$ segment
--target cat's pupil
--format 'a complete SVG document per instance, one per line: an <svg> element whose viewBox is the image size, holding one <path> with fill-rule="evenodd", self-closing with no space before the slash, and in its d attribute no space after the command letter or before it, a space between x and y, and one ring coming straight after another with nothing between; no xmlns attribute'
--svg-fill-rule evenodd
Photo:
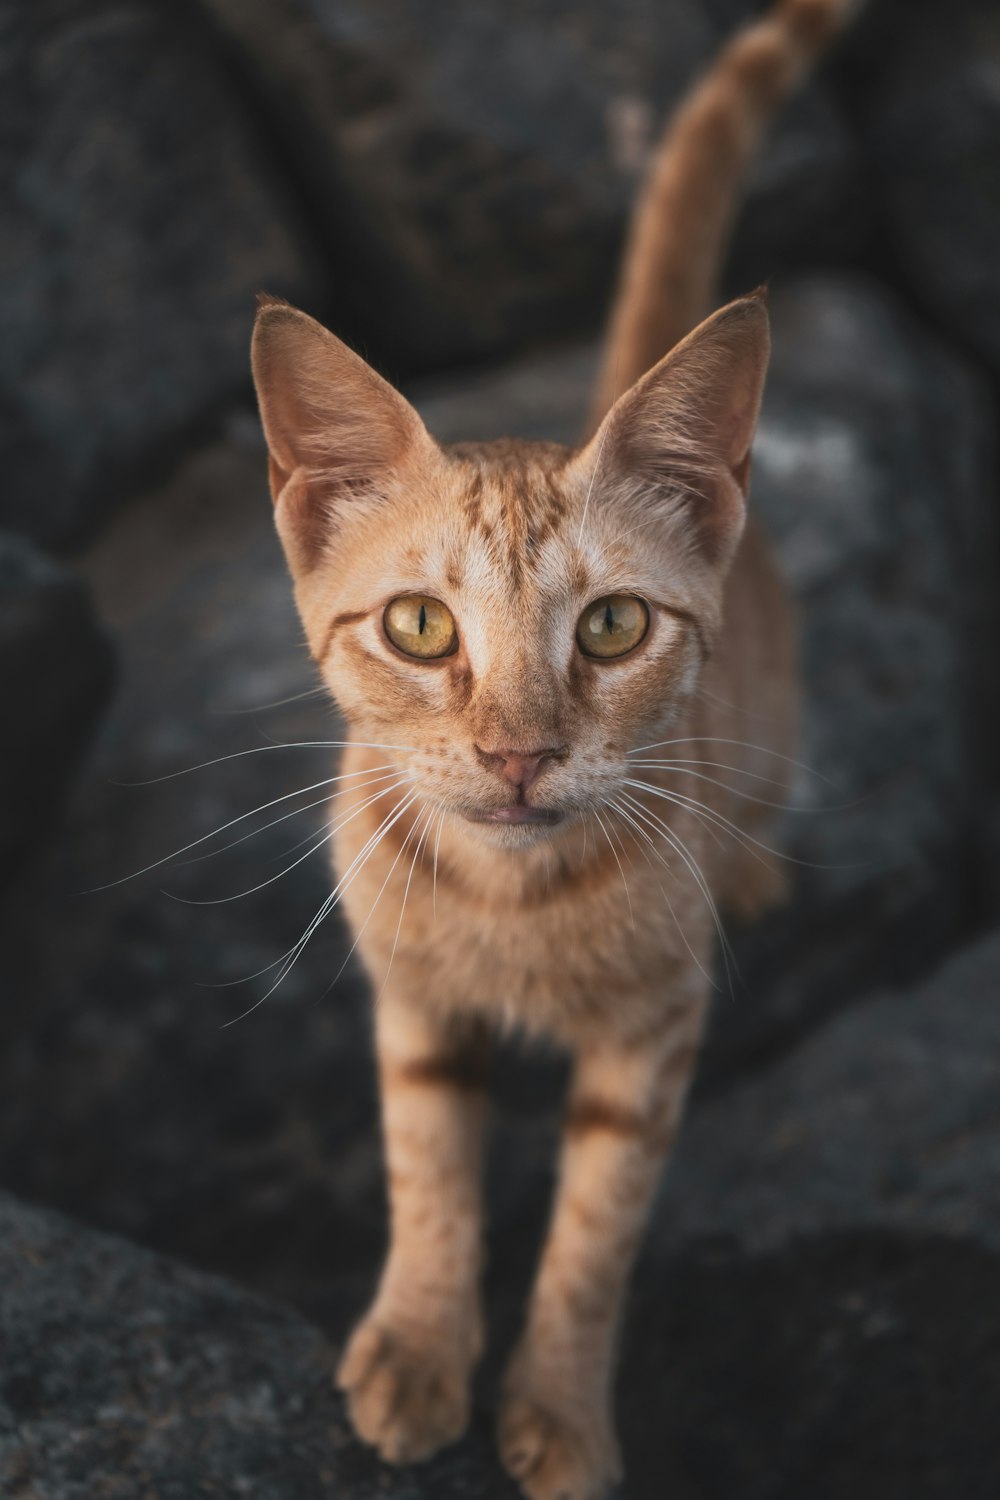
<svg viewBox="0 0 1000 1500"><path fill-rule="evenodd" d="M421 604L419 612L419 617L418 630L421 635L424 633L427 617L425 605Z"/></svg>
<svg viewBox="0 0 1000 1500"><path fill-rule="evenodd" d="M605 607L604 622L608 634L613 633L614 621L613 611L609 602Z"/></svg>

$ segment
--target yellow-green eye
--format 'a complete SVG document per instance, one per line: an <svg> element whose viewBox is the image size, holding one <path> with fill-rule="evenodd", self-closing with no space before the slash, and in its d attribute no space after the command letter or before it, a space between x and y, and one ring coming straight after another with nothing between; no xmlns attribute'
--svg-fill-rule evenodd
<svg viewBox="0 0 1000 1500"><path fill-rule="evenodd" d="M398 597L389 603L384 614L384 626L387 636L398 649L411 656L423 659L433 659L448 655L457 645L457 632L453 617L444 604L433 598L421 595Z"/></svg>
<svg viewBox="0 0 1000 1500"><path fill-rule="evenodd" d="M645 636L649 621L649 612L642 599L625 595L611 595L596 600L583 611L577 626L577 641L582 651L589 656L608 659L621 656L632 650Z"/></svg>

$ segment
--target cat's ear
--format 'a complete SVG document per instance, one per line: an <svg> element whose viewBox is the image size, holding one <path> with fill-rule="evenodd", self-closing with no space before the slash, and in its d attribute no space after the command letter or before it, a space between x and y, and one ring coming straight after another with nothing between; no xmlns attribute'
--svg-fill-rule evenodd
<svg viewBox="0 0 1000 1500"><path fill-rule="evenodd" d="M252 366L262 422L269 451L269 479L282 537L304 567L318 560L341 506L378 493L380 482L418 453L434 446L421 420L411 405L361 358L314 319L278 299L261 296L252 340Z"/></svg>
<svg viewBox="0 0 1000 1500"><path fill-rule="evenodd" d="M765 293L759 292L731 303L704 321L616 402L581 457L599 488L615 487L648 505L661 504L693 540L709 562L725 565L733 554L742 529L750 466L750 451L758 419L770 349Z"/></svg>

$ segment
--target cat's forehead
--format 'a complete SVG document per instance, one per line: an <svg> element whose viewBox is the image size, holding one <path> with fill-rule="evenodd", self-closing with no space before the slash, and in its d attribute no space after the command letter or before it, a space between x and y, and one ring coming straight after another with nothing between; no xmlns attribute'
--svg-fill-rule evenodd
<svg viewBox="0 0 1000 1500"><path fill-rule="evenodd" d="M449 568L455 576L472 568L476 573L500 572L506 589L518 592L551 562L554 549L561 553L564 566L572 549L572 517L577 509L574 481L568 466L574 450L555 444L500 440L487 443L453 445L447 451L451 472L448 537Z"/></svg>
<svg viewBox="0 0 1000 1500"><path fill-rule="evenodd" d="M572 486L567 483L567 465L574 451L561 445L500 440L491 443L454 445L448 452L454 464L457 496L466 524L488 541L506 542L514 551L525 551L559 530L568 517L572 502Z"/></svg>

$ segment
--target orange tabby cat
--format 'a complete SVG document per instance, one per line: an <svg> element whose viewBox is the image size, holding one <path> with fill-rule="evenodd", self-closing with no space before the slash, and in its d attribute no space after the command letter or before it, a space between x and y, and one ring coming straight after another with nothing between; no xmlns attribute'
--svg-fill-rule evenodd
<svg viewBox="0 0 1000 1500"><path fill-rule="evenodd" d="M403 397L330 333L286 304L263 298L252 349L277 519L309 645L351 729L336 820L337 886L372 981L391 1205L392 1245L373 1306L352 1336L338 1372L358 1434L392 1462L420 1460L461 1435L468 1419L470 1374L481 1349L481 1164L488 1034L496 1025L551 1035L575 1056L556 1203L524 1330L504 1380L499 1419L500 1456L532 1500L598 1500L621 1472L609 1404L621 1296L662 1164L675 1134L703 1028L719 902L752 914L781 887L750 841L761 805L733 790L758 785L718 765L773 779L794 742L794 659L786 600L760 537L745 525L745 496L769 347L764 296L742 297L689 332L708 304L742 181L768 119L846 13L846 0L785 0L731 42L680 111L657 156L635 222L604 367L593 438L581 448L513 441L439 446ZM749 709L772 729L770 752L740 746Z"/></svg>

